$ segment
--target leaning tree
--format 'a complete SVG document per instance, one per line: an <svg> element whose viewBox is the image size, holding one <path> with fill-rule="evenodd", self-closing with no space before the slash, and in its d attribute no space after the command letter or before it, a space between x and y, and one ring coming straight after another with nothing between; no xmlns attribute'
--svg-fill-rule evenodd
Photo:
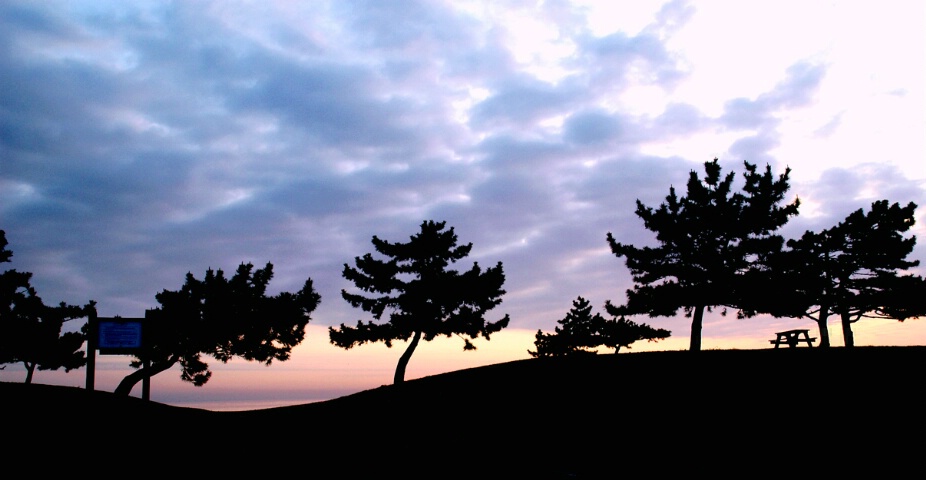
<svg viewBox="0 0 926 480"><path fill-rule="evenodd" d="M612 252L617 257L624 257L636 285L626 292L627 301L621 305L605 304L613 315L674 316L680 308L691 319L690 351L698 351L701 347L701 335L704 312L716 307L738 309L741 315L749 315L749 310L741 309L742 277L769 252L781 248L784 239L774 233L798 212L799 200L782 205L789 187L790 168L776 178L768 165L763 173L759 173L755 165L745 162L744 185L741 192L734 191L734 173L721 176L721 167L716 159L704 163L705 175L703 179L691 170L687 184L687 195L679 199L673 186L664 202L656 210L637 200L636 215L643 220L645 228L656 233L657 247L639 247L618 242L610 231L606 236Z"/></svg>
<svg viewBox="0 0 926 480"><path fill-rule="evenodd" d="M394 340L410 341L395 370L394 384L404 383L406 367L420 340L430 341L438 336L460 336L464 341L464 351L477 349L470 340L482 336L489 340L491 334L499 331L510 323L508 315L495 322L485 321L486 313L501 303L501 297L505 292L502 288L505 279L501 261L496 266L484 270L475 262L469 270L461 273L448 267L468 256L472 248L472 243L457 246L458 238L452 227L445 230L446 222L424 221L418 234L412 235L408 243L392 243L373 236L372 242L377 253L386 259L377 259L370 253L355 258L355 268L344 264L343 277L367 294L342 291L342 297L351 305L369 313L379 322L388 311L386 323L358 320L355 328L341 324L339 328L329 327L329 337L332 344L347 349L369 342L384 342L390 349Z"/></svg>
<svg viewBox="0 0 926 480"><path fill-rule="evenodd" d="M63 368L67 371L83 367L87 361L85 352L81 350L86 336L80 331L62 331L65 323L70 320L88 317L94 308L93 300L84 306L69 305L63 302L55 306L46 305L30 282L33 273L8 270L0 273L0 365L22 363L26 369L25 383L32 383L35 370L57 370ZM7 247L6 232L0 229L0 263L9 262L13 254Z"/></svg>
<svg viewBox="0 0 926 480"><path fill-rule="evenodd" d="M138 356L129 364L137 370L124 378L116 388L115 393L127 395L138 382L167 370L177 364L181 365L181 379L196 386L203 386L213 374L202 357L209 356L225 363L235 357L270 365L273 360L284 361L289 359L292 348L300 344L305 338L305 328L311 319L310 315L320 303L321 297L314 289L312 279L308 278L297 293L284 292L274 295L267 295L267 287L273 275L273 265L268 262L264 268L254 270L252 263L240 264L232 278L227 278L222 270L207 270L202 280L195 278L192 273L187 273L185 283L178 291L164 290L155 296L161 306L148 312L144 329L148 367Z"/></svg>

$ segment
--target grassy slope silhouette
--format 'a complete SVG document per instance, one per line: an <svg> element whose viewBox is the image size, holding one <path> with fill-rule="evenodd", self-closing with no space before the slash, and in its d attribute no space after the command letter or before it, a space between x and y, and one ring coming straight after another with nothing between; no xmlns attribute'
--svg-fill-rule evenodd
<svg viewBox="0 0 926 480"><path fill-rule="evenodd" d="M243 412L217 412L172 406L70 387L0 383L0 393L7 418L4 450L12 460L19 451L116 469L145 469L152 473L197 475L244 472L255 468L272 477L303 475L316 478L372 478L385 473L410 478L611 478L636 472L754 475L766 470L783 473L832 474L840 471L857 474L870 467L882 475L891 470L925 473L922 458L926 428L926 347L895 347L817 348L648 352L519 360L411 380L400 386L386 386L323 402Z"/></svg>

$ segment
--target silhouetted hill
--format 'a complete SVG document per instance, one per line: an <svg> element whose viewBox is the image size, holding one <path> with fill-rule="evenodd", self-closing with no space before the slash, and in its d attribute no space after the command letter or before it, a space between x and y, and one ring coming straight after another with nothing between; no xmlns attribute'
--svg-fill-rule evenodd
<svg viewBox="0 0 926 480"><path fill-rule="evenodd" d="M48 456L100 468L180 475L257 475L274 477L371 478L386 474L403 478L612 478L648 475L758 476L763 472L805 476L864 472L875 468L880 477L895 471L918 477L926 471L922 460L926 422L925 347L820 348L621 353L575 358L529 359L447 373L377 388L324 402L244 412L219 412L177 407L69 387L0 383L5 415L5 453Z"/></svg>

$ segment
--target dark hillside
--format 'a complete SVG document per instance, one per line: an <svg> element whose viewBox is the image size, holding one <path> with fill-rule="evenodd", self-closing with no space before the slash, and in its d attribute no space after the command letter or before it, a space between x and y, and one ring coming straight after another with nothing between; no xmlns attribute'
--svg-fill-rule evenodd
<svg viewBox="0 0 926 480"><path fill-rule="evenodd" d="M295 474L321 478L371 478L388 473L405 478L613 478L638 472L742 475L772 469L783 474L802 472L809 474L859 473L877 467L880 476L896 470L922 478L926 428L926 347L859 347L855 348L653 352L571 358L530 359L448 373L409 381L400 387L386 386L325 402L245 412L213 412L171 406L66 387L0 383L9 443L4 451L67 453L86 459L105 454L109 465L218 474L259 467L272 477Z"/></svg>

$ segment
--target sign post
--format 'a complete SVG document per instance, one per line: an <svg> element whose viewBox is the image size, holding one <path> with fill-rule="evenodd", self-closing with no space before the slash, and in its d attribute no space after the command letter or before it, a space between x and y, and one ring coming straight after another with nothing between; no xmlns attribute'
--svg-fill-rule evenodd
<svg viewBox="0 0 926 480"><path fill-rule="evenodd" d="M89 318L87 375L86 386L88 390L94 390L95 364L95 358L97 349L103 355L136 355L143 361L143 368L150 368L150 362L143 336L144 318L102 317L98 317L93 311ZM143 380L142 398L146 401L150 399L150 377L145 376Z"/></svg>

